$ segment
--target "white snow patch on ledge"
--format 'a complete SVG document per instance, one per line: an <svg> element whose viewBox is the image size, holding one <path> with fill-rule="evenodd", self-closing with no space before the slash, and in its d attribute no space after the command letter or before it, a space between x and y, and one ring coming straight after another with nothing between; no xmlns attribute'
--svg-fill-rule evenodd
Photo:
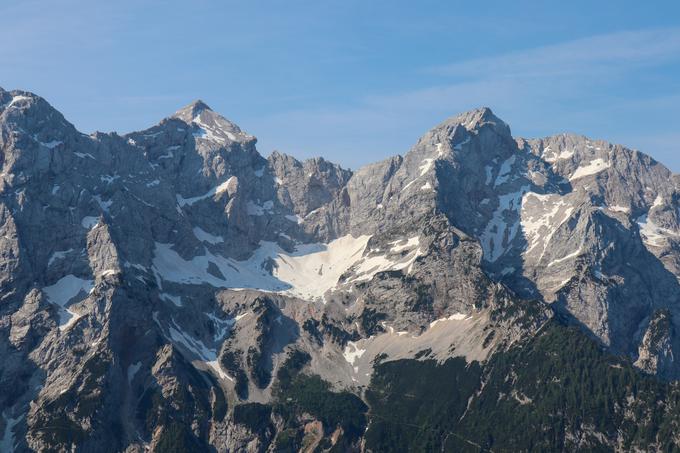
<svg viewBox="0 0 680 453"><path fill-rule="evenodd" d="M224 242L224 239L220 236L213 235L205 231L199 227L194 227L193 232L197 239L202 242L206 242L214 245L220 243Z"/></svg>
<svg viewBox="0 0 680 453"><path fill-rule="evenodd" d="M83 292L88 293L93 289L94 285L92 280L87 280L76 277L71 274L58 280L55 284L45 287L42 289L50 302L60 307L60 313L59 330L67 330L81 315L66 308L66 305L74 298Z"/></svg>
<svg viewBox="0 0 680 453"><path fill-rule="evenodd" d="M70 253L74 251L73 250L72 248L67 250L61 251L57 251L53 252L48 261L47 267L48 265L48 267L52 265L55 261L63 259Z"/></svg>
<svg viewBox="0 0 680 453"><path fill-rule="evenodd" d="M472 318L471 317L471 316L466 314L460 313L458 312L447 317L441 318L431 322L428 328L432 328L436 326L437 324L448 321L461 321Z"/></svg>
<svg viewBox="0 0 680 453"><path fill-rule="evenodd" d="M167 293L160 293L159 295L159 299L167 301L172 303L178 307L182 307L183 305L182 301L181 296L177 296L171 295Z"/></svg>
<svg viewBox="0 0 680 453"><path fill-rule="evenodd" d="M302 224L304 221L304 219L298 215L285 215L285 218L290 221L298 224Z"/></svg>
<svg viewBox="0 0 680 453"><path fill-rule="evenodd" d="M92 216L86 216L81 221L81 225L84 227L82 228L91 229L98 225L99 218Z"/></svg>
<svg viewBox="0 0 680 453"><path fill-rule="evenodd" d="M583 166L579 166L569 178L570 181L587 176L596 174L601 172L605 170L610 167L610 163L601 158L597 158L599 159L595 159L588 164Z"/></svg>
<svg viewBox="0 0 680 453"><path fill-rule="evenodd" d="M237 181L237 177L233 176L228 179L222 183L206 192L205 194L188 198L184 198L181 194L176 194L177 203L181 206L192 205L197 202L214 196L222 193L227 191L229 185L233 182Z"/></svg>
<svg viewBox="0 0 680 453"><path fill-rule="evenodd" d="M558 160L562 160L571 158L574 154L574 150L564 150L566 151L562 151L559 155L554 155L554 154L548 157L544 157L543 159L547 162L552 163L557 161ZM549 150L549 147L544 150L547 151Z"/></svg>
<svg viewBox="0 0 680 453"><path fill-rule="evenodd" d="M39 142L41 146L43 146L49 149L53 149L62 144L64 143L61 141L55 140L53 140L49 142Z"/></svg>
<svg viewBox="0 0 680 453"><path fill-rule="evenodd" d="M13 96L13 97L9 104L8 104L6 108L8 109L12 107L17 103L21 101L30 101L31 99L30 97L21 95L16 95L18 96Z"/></svg>
<svg viewBox="0 0 680 453"><path fill-rule="evenodd" d="M609 210L616 212L630 213L630 208L628 207L613 205L614 206L609 206Z"/></svg>
<svg viewBox="0 0 680 453"><path fill-rule="evenodd" d="M568 254L562 258L556 259L550 262L546 267L550 267L554 265L568 260L579 256L584 252L580 247L579 249L573 252Z"/></svg>
<svg viewBox="0 0 680 453"><path fill-rule="evenodd" d="M249 314L249 312L245 312L240 314L238 314L235 318L234 317L235 321L239 321L239 320L244 318L245 317Z"/></svg>

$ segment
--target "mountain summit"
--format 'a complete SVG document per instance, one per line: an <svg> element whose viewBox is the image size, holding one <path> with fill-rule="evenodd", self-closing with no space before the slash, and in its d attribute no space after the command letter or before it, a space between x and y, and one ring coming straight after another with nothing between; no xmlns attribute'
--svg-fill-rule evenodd
<svg viewBox="0 0 680 453"><path fill-rule="evenodd" d="M301 161L277 152L265 159L255 149L256 139L197 100L151 128L127 134L80 134L44 100L27 92L0 90L0 361L0 449L4 451L400 451L487 451L662 450L680 447L674 433L680 426L678 387L667 382L680 378L680 219L678 179L664 166L638 151L576 135L529 139L513 138L509 127L486 107L452 117L424 134L409 152L351 171L320 158Z"/></svg>
<svg viewBox="0 0 680 453"><path fill-rule="evenodd" d="M211 108L200 99L194 101L186 106L178 110L172 117L178 118L188 123L192 121L204 111L208 111L212 112Z"/></svg>

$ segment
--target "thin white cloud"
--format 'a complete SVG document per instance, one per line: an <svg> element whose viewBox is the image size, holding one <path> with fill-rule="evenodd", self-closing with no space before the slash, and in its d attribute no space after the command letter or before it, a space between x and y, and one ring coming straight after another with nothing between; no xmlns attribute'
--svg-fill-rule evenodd
<svg viewBox="0 0 680 453"><path fill-rule="evenodd" d="M438 85L381 96L364 97L349 108L331 109L327 108L284 111L254 119L247 127L261 136L262 149L266 152L275 147L302 157L324 153L330 158L352 167L402 152L424 132L449 116L480 106L489 106L515 129L516 135L541 136L568 131L583 133L617 142L633 137L636 129L643 138L646 118L659 118L666 127L673 127L663 120L664 112L675 112L675 107L666 100L677 97L680 93L667 92L656 96L643 96L633 91L619 92L629 76L656 66L680 61L680 29L656 29L607 34L493 57L473 59L428 69L442 77ZM652 155L658 142L633 139L636 146ZM634 118L641 119L637 124L631 124ZM624 126L617 118L625 120Z"/></svg>
<svg viewBox="0 0 680 453"><path fill-rule="evenodd" d="M655 65L667 61L680 59L680 28L656 29L620 32L583 38L567 42L495 56L475 59L429 68L428 72L445 76L485 78L520 77L551 77L565 75L582 74L586 71L593 71L609 70L619 68L627 70L633 67Z"/></svg>

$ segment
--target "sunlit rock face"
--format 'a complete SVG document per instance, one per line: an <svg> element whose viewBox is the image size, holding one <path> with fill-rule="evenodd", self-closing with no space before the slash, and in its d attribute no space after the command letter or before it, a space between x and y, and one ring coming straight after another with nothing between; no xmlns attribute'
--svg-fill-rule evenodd
<svg viewBox="0 0 680 453"><path fill-rule="evenodd" d="M357 408L378 364L397 360L462 358L467 363L487 363L494 355L535 336L556 314L614 353L626 355L643 371L667 379L678 378L680 242L677 179L665 167L640 152L579 136L563 135L536 140L513 139L509 127L486 107L452 117L425 134L408 153L351 171L318 157L302 162L277 152L265 159L256 151L256 139L198 100L143 132L82 135L42 98L26 92L0 90L0 360L0 450L99 451L104 444L114 451L161 450L178 439L193 451L265 451L289 429L312 440L359 450L363 435L353 424L333 426L314 413L286 421L272 409L296 373L319 377L335 395L346 395Z"/></svg>

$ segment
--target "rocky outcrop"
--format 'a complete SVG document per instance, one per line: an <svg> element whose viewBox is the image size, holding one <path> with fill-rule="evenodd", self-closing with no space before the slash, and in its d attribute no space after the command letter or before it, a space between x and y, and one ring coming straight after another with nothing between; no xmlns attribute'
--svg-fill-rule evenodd
<svg viewBox="0 0 680 453"><path fill-rule="evenodd" d="M275 447L336 445L349 451L359 449L366 426L362 397L379 365L400 360L462 361L474 368L537 334L554 317L576 325L614 353L628 355L640 369L665 379L677 379L679 237L677 179L664 167L641 153L580 136L564 135L537 140L513 139L509 127L486 107L448 119L424 135L409 152L350 172L321 158L302 161L275 152L267 160L256 151L256 139L198 100L146 130L127 134L81 134L44 100L30 93L0 91L0 360L0 431L2 444L18 450L165 451L170 444L192 451L267 451ZM321 402L331 401L346 412L329 411Z"/></svg>

